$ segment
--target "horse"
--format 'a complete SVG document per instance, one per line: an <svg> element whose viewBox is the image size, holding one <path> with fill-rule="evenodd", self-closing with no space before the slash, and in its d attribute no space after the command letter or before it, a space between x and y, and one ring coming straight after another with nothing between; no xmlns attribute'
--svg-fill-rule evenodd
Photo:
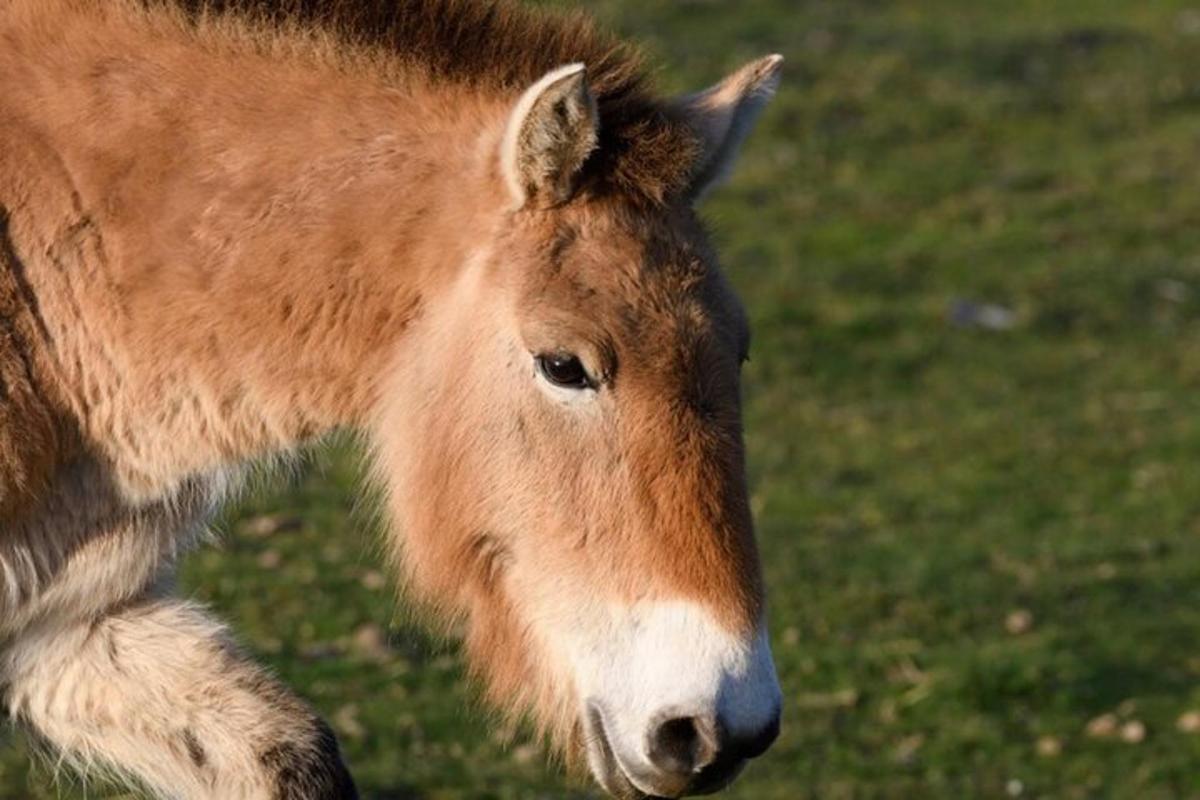
<svg viewBox="0 0 1200 800"><path fill-rule="evenodd" d="M724 177L780 80L780 56L762 57L699 93L671 98L655 93L637 51L580 16L529 9L506 0L6 0L0 7L0 703L14 723L81 769L106 768L161 798L355 798L356 788L332 731L305 702L249 657L210 612L173 591L173 570L256 466L286 459L339 430L358 433L387 519L386 553L415 604L460 627L470 670L496 708L531 721L536 731L616 798L672 797L720 790L777 738L782 698L768 640L763 582L746 485L739 371L750 347L747 317L719 265L696 206Z"/></svg>

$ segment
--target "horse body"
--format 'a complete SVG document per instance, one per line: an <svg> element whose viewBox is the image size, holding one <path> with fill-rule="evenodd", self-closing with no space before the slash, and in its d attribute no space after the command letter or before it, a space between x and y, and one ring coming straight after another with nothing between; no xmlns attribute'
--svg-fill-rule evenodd
<svg viewBox="0 0 1200 800"><path fill-rule="evenodd" d="M723 168L771 87L776 61L759 62L709 92L668 107L644 95L625 55L584 29L484 3L408 2L392 12L413 18L378 41L350 45L304 18L287 21L170 5L18 0L0 9L0 517L0 685L9 714L77 763L118 769L163 797L351 797L355 791L328 728L305 705L238 651L219 624L169 593L173 561L195 543L248 462L288 452L337 428L366 431L395 522L394 555L422 598L468 621L468 651L499 703L530 712L564 749L582 752L606 789L630 797L708 789L727 780L772 738L779 698L762 625L762 595L744 495L735 373L745 325L687 207ZM490 63L459 65L467 35L491 37ZM546 353L585 372L574 384L546 371ZM584 606L562 602L587 585Z"/></svg>

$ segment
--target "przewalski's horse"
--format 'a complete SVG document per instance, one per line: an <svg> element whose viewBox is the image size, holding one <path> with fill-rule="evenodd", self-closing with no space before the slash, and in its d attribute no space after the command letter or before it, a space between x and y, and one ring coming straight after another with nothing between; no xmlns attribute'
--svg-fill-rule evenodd
<svg viewBox="0 0 1200 800"><path fill-rule="evenodd" d="M583 756L602 786L619 797L670 796L719 789L776 737L781 700L764 627L763 592L745 485L738 382L748 328L692 208L723 174L778 81L778 56L751 63L708 91L672 100L653 97L628 51L580 23L481 0L188 3L184 0L6 0L0 11L0 691L8 714L78 764L112 767L168 798L350 798L355 792L329 729L298 699L239 652L204 611L170 596L170 571L249 462L292 450L337 428L363 431L390 509L394 558L418 597L465 626L468 657L497 704L531 716L564 752Z"/></svg>

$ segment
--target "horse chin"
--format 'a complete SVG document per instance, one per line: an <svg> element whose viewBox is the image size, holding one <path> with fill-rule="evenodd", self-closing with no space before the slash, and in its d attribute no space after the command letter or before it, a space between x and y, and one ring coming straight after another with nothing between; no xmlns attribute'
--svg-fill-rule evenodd
<svg viewBox="0 0 1200 800"><path fill-rule="evenodd" d="M595 704L588 704L584 717L585 746L587 760L594 778L604 791L618 800L647 800L654 797L636 786L620 763L611 743L606 728L603 714Z"/></svg>

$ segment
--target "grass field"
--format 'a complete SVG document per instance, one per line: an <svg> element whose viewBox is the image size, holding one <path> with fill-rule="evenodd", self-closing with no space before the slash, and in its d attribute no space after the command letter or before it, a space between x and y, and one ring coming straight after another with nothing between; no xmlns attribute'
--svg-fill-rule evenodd
<svg viewBox="0 0 1200 800"><path fill-rule="evenodd" d="M591 5L606 24L648 45L670 89L696 88L749 57L776 50L788 56L785 86L746 152L738 178L708 203L729 272L748 303L756 333L746 390L753 496L771 592L774 641L786 698L784 734L728 796L737 798L1200 797L1200 275L1200 9L1173 2L988 0L605 0ZM503 745L473 701L454 646L426 638L407 622L382 575L370 522L352 515L357 459L346 447L318 456L299 479L253 498L230 517L221 546L195 554L184 569L184 591L219 608L253 649L333 720L368 799L593 797L546 766L534 743ZM29 767L24 744L16 736L0 753L0 798L85 797L68 777L53 789L50 766Z"/></svg>

